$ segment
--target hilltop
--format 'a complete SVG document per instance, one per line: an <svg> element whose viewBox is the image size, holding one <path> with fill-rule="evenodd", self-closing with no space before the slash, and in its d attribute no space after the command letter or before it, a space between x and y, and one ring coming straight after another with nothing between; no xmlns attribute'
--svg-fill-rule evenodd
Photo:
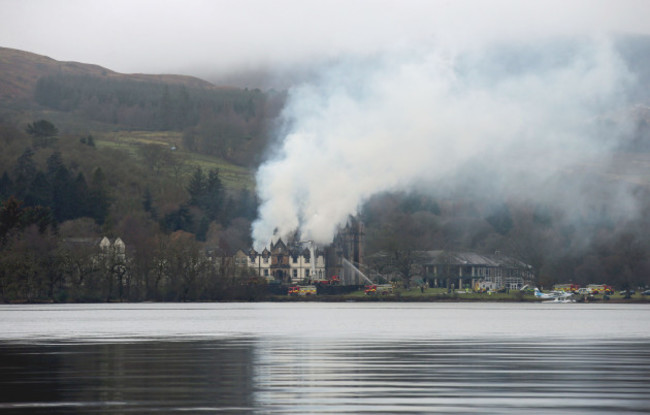
<svg viewBox="0 0 650 415"><path fill-rule="evenodd" d="M8 102L34 103L34 93L38 80L44 76L59 75L65 75L85 77L89 76L115 80L154 82L171 85L182 85L193 88L218 89L217 87L206 81L194 77L177 75L121 74L98 65L75 62L61 62L45 56L10 48L0 47L0 100Z"/></svg>

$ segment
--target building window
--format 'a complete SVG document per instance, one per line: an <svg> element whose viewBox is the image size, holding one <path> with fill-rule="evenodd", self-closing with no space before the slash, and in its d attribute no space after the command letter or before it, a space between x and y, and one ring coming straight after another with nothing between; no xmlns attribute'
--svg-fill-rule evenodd
<svg viewBox="0 0 650 415"><path fill-rule="evenodd" d="M296 269L295 269L291 272L293 273L293 277L296 278L297 278L298 274Z"/></svg>
<svg viewBox="0 0 650 415"><path fill-rule="evenodd" d="M310 275L310 271L311 270L307 269L305 271L305 276L307 279Z"/></svg>
<svg viewBox="0 0 650 415"><path fill-rule="evenodd" d="M267 277L269 276L269 271L270 270L266 269L264 271L264 276Z"/></svg>
<svg viewBox="0 0 650 415"><path fill-rule="evenodd" d="M292 256L292 261L295 265L298 261L297 260L297 257L294 256L293 258Z"/></svg>
<svg viewBox="0 0 650 415"><path fill-rule="evenodd" d="M268 264L268 257L264 257L266 258L263 258L263 262L264 264Z"/></svg>
<svg viewBox="0 0 650 415"><path fill-rule="evenodd" d="M310 257L305 257L305 263L309 264L310 262Z"/></svg>

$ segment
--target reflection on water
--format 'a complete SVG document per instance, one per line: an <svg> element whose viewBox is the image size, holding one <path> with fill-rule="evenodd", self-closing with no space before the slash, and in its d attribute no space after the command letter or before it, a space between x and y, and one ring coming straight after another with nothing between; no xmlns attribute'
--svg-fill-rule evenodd
<svg viewBox="0 0 650 415"><path fill-rule="evenodd" d="M256 304L144 305L80 305L0 306L0 414L162 414L193 413L262 414L479 414L543 414L650 413L650 306L611 306L571 305L565 308L544 305L378 304Z"/></svg>
<svg viewBox="0 0 650 415"><path fill-rule="evenodd" d="M5 344L0 347L0 372L2 376L0 383L0 412L13 411L17 413L100 413L104 414L139 413L168 413L180 410L197 410L203 407L225 409L252 408L253 345L230 342L142 342L136 343L22 346Z"/></svg>
<svg viewBox="0 0 650 415"><path fill-rule="evenodd" d="M583 413L639 411L644 412L650 410L650 350L648 342L629 342L614 344L573 344L569 343L533 344L522 342L443 342L400 342L376 344L350 344L340 349L333 345L315 345L310 348L299 348L296 354L292 348L276 347L265 350L256 374L257 398L270 413L485 413Z"/></svg>
<svg viewBox="0 0 650 415"><path fill-rule="evenodd" d="M650 409L650 342L628 340L616 343L528 342L441 341L315 342L252 339L230 340L34 345L7 343L0 345L0 412L22 414L82 413L86 414L175 413L182 411L208 413L288 414L325 413L425 414L430 413L647 413Z"/></svg>

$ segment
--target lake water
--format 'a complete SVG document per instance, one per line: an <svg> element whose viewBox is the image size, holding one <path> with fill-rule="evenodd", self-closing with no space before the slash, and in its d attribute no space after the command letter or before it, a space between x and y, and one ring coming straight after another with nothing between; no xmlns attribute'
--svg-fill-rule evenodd
<svg viewBox="0 0 650 415"><path fill-rule="evenodd" d="M650 305L595 304L337 303L257 303L237 304L0 305L0 414L162 414L195 413L239 414L539 414L650 413Z"/></svg>

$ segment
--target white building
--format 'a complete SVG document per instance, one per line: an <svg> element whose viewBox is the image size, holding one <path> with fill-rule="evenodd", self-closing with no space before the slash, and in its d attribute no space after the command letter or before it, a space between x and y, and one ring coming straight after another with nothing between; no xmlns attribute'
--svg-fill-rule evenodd
<svg viewBox="0 0 650 415"><path fill-rule="evenodd" d="M325 252L319 248L311 249L300 244L288 246L280 239L275 243L271 243L269 249L265 248L261 253L252 249L246 253L240 249L235 255L235 262L241 266L246 266L255 270L257 275L272 280L277 280L290 283L298 283L304 280L316 281L326 279L326 273Z"/></svg>

